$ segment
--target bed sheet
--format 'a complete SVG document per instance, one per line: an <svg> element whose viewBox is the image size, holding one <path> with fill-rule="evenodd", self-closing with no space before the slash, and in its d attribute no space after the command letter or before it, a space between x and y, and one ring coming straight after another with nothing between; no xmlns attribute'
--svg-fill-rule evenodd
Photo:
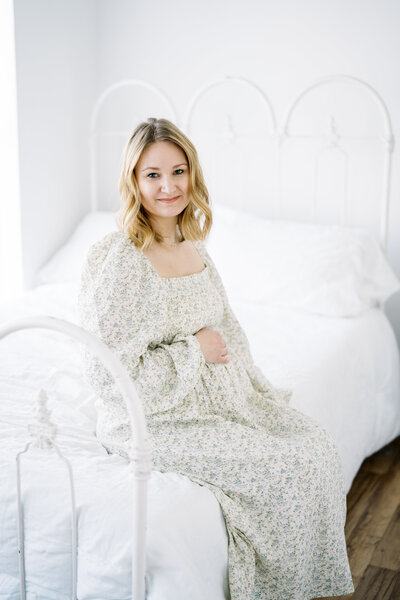
<svg viewBox="0 0 400 600"><path fill-rule="evenodd" d="M58 442L71 460L76 480L78 512L78 595L81 600L129 599L130 589L130 535L131 503L129 466L121 456L109 456L96 439L94 397L83 379L78 343L66 336L48 330L29 330L13 334L0 343L0 534L0 598L19 599L15 477L15 453L24 448L27 438L26 427L32 412L32 400L42 386L49 394L54 420L59 426ZM274 385L293 388L292 406L308 414L328 429L338 444L348 489L363 459L395 437L400 432L399 354L393 332L384 314L377 309L351 319L327 318L287 310L230 302L247 334L255 361ZM149 600L180 600L184 598L222 600L226 594L227 541L224 521L218 504L210 491L177 474L154 472L150 480L147 557ZM39 598L48 600L68 598L70 582L70 542L67 491L59 463L52 458L35 464L26 456L23 465L27 555L28 600ZM40 285L0 311L0 322L21 316L47 314L77 322L76 301L78 288L75 284Z"/></svg>
<svg viewBox="0 0 400 600"><path fill-rule="evenodd" d="M274 385L293 389L290 405L315 419L331 433L337 444L342 461L347 493L363 460L400 434L400 364L399 351L393 330L384 312L377 308L371 309L358 316L349 318L324 317L297 311L281 309L263 305L236 303L232 302L235 312L249 339L254 360Z"/></svg>

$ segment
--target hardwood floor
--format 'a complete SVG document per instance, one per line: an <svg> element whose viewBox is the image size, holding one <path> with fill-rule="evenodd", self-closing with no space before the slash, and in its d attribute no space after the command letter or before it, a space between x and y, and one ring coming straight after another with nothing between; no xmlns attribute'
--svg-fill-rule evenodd
<svg viewBox="0 0 400 600"><path fill-rule="evenodd" d="M353 594L334 598L338 600L400 600L400 436L363 462L347 496L347 516L345 530L349 559L355 590Z"/></svg>

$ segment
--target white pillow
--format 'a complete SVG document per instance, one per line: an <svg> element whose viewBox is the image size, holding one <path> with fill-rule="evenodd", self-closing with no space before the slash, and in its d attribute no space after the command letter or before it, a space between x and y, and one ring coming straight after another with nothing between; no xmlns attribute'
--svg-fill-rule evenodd
<svg viewBox="0 0 400 600"><path fill-rule="evenodd" d="M230 298L235 301L262 303L284 307L300 309L310 313L340 317L355 316L387 298L400 289L400 282L389 265L380 247L371 234L364 229L286 221L272 220L223 206L214 206L213 211L214 222L206 244L210 255L214 259Z"/></svg>
<svg viewBox="0 0 400 600"><path fill-rule="evenodd" d="M83 262L89 249L95 242L103 237L108 233L117 229L115 222L115 212L94 212L88 214L84 218L78 225L69 239L38 272L37 277L37 284L45 284L70 282L79 283L80 279Z"/></svg>

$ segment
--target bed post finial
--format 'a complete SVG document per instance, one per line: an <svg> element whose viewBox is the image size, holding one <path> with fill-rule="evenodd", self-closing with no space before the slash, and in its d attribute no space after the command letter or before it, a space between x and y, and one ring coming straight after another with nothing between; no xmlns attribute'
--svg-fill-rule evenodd
<svg viewBox="0 0 400 600"><path fill-rule="evenodd" d="M47 405L48 395L44 389L40 389L34 411L35 417L35 422L29 425L28 426L28 431L32 437L36 438L33 442L33 446L42 449L47 449L53 447L54 440L57 432L57 426L50 420L51 412Z"/></svg>

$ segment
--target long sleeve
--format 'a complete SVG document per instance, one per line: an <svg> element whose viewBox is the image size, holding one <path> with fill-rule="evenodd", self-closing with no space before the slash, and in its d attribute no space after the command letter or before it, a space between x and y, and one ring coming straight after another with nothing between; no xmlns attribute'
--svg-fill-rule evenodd
<svg viewBox="0 0 400 600"><path fill-rule="evenodd" d="M289 403L292 394L292 390L279 388L274 387L255 363L251 353L249 342L245 332L241 326L230 305L225 288L220 275L204 244L199 244L198 248L206 261L210 269L210 275L216 288L223 299L224 311L221 327L223 332L223 336L229 349L238 355L243 363L255 389L260 392L265 393L271 398L283 403Z"/></svg>
<svg viewBox="0 0 400 600"><path fill-rule="evenodd" d="M162 317L156 284L144 278L137 250L124 234L116 232L105 237L92 247L86 259L82 273L79 303L81 325L107 344L119 358L133 380L144 407L145 414L149 416L169 410L179 405L195 386L205 362L199 342L194 335L177 335L167 342L158 338ZM106 409L108 430L127 431L127 414L122 397L110 374L97 357L88 352L84 352L85 371L90 383L98 397L97 407Z"/></svg>

